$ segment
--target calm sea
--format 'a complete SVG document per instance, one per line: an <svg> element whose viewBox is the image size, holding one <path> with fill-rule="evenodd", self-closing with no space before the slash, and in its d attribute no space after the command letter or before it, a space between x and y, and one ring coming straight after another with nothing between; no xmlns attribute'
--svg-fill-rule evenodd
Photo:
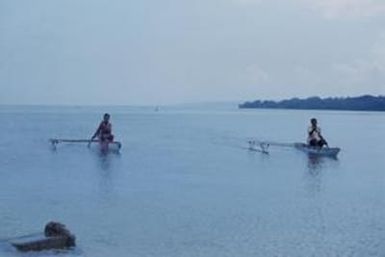
<svg viewBox="0 0 385 257"><path fill-rule="evenodd" d="M112 256L116 257L139 256L195 257L274 256L306 257L313 256L385 256L385 113L373 112L300 111L278 110L239 110L235 108L161 108L157 111L152 108L106 107L10 107L2 106L0 112L0 254L4 257L17 256L58 256L55 252L23 254L16 252L3 240L41 231L47 222L53 220L63 222L76 236L78 245L75 250L62 253L59 256ZM297 150L289 148L271 147L269 155L247 151L247 137L290 143L305 140L308 120L313 117L317 118L330 145L343 148L338 159L312 158ZM80 144L60 144L55 152L50 147L48 138L85 139L92 135L102 115L106 110L111 113L115 138L124 144L120 154L103 155Z"/></svg>

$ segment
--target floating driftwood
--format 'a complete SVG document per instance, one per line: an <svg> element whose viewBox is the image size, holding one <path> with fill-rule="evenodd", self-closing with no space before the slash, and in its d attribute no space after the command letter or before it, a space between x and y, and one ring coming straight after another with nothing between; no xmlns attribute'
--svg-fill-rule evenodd
<svg viewBox="0 0 385 257"><path fill-rule="evenodd" d="M11 245L20 251L38 251L54 249L65 249L76 246L76 239L74 235L62 224L57 222L49 222L45 227L44 234L24 237L20 237L15 239L10 240Z"/></svg>

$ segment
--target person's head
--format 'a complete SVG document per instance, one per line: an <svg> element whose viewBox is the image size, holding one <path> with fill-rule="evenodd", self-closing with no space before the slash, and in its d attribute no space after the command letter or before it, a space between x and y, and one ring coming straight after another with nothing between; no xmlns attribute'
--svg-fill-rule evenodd
<svg viewBox="0 0 385 257"><path fill-rule="evenodd" d="M315 118L313 118L310 120L312 125L315 126L317 125L317 119Z"/></svg>
<svg viewBox="0 0 385 257"><path fill-rule="evenodd" d="M103 115L103 121L108 122L110 118L110 114L106 113Z"/></svg>

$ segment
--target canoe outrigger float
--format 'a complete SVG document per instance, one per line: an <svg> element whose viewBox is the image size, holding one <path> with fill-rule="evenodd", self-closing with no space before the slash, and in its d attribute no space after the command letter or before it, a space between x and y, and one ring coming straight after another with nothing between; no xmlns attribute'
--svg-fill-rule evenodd
<svg viewBox="0 0 385 257"><path fill-rule="evenodd" d="M49 141L54 149L56 149L57 145L60 143L84 143L88 144L89 147L94 149L96 148L101 151L104 152L114 152L118 153L123 145L121 143L117 141L109 142L102 142L98 140L78 139L49 139Z"/></svg>
<svg viewBox="0 0 385 257"><path fill-rule="evenodd" d="M252 140L248 140L249 145L248 149L252 151L258 151L266 154L270 153L268 151L269 146L287 147L291 147L302 151L312 156L329 157L336 158L341 149L336 147L314 147L307 145L309 144L301 143L281 143L265 141Z"/></svg>

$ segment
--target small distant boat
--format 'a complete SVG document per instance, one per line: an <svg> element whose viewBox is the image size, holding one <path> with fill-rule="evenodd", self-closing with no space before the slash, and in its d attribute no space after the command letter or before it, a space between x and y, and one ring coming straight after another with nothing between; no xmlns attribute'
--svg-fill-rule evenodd
<svg viewBox="0 0 385 257"><path fill-rule="evenodd" d="M341 149L336 147L314 147L304 143L282 143L267 141L250 140L248 141L249 145L249 150L262 152L263 153L268 153L268 150L269 146L288 147L293 147L306 153L313 156L327 157L336 158Z"/></svg>
<svg viewBox="0 0 385 257"><path fill-rule="evenodd" d="M102 142L98 140L77 139L49 139L50 143L55 150L57 146L60 143L86 143L89 147L89 148L98 150L102 152L111 152L118 153L120 150L122 146L121 142L117 141L109 142Z"/></svg>
<svg viewBox="0 0 385 257"><path fill-rule="evenodd" d="M11 240L11 245L15 247L18 250L23 252L30 251L38 251L54 249L65 249L71 247L72 245L69 238L63 236L59 236L47 237L44 235L40 235L42 236L35 236L27 237L20 239L16 239L12 241Z"/></svg>
<svg viewBox="0 0 385 257"><path fill-rule="evenodd" d="M72 248L76 246L76 237L67 229L65 225L57 222L50 222L45 226L44 233L39 233L31 235L23 236L16 238L8 240L10 244L18 250L23 252L32 251L39 251L55 249L67 249Z"/></svg>

